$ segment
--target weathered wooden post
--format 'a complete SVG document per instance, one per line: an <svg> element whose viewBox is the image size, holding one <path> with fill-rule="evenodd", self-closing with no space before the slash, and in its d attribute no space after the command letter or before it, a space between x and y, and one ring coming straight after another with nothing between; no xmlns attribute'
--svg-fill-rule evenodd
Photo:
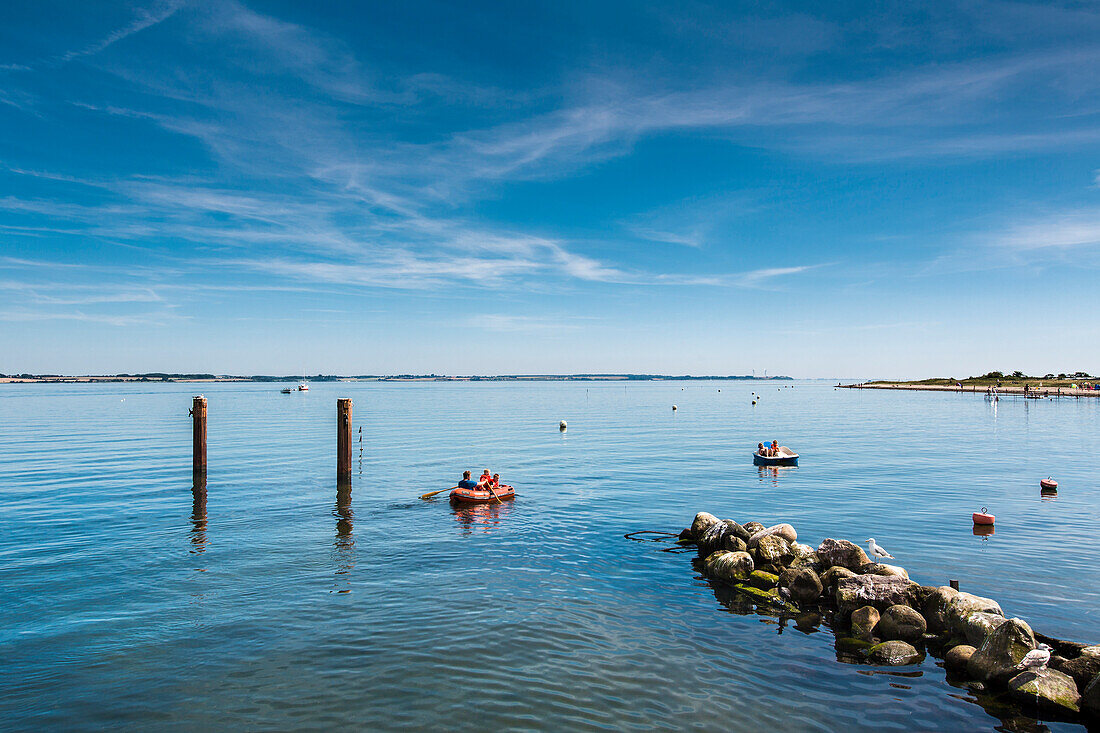
<svg viewBox="0 0 1100 733"><path fill-rule="evenodd" d="M339 398L337 402L338 441L337 452L337 478L339 483L345 483L350 482L351 476L352 452L352 400L348 398Z"/></svg>
<svg viewBox="0 0 1100 733"><path fill-rule="evenodd" d="M207 471L207 400L203 395L193 397L193 407L190 412L193 417L193 480L195 485L202 484L205 491L205 486Z"/></svg>

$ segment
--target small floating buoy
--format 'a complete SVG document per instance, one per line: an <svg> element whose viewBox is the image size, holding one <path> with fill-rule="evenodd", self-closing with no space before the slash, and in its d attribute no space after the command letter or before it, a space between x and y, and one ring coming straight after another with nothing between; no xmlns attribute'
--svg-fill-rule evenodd
<svg viewBox="0 0 1100 733"><path fill-rule="evenodd" d="M675 411L679 408L675 405L673 405L672 408L673 411Z"/></svg>
<svg viewBox="0 0 1100 733"><path fill-rule="evenodd" d="M995 521L995 516L989 513L986 507L982 507L981 512L976 512L972 514L973 523L976 525L993 525Z"/></svg>
<svg viewBox="0 0 1100 733"><path fill-rule="evenodd" d="M753 400L752 403L753 407L754 406L757 404L756 400Z"/></svg>
<svg viewBox="0 0 1100 733"><path fill-rule="evenodd" d="M561 420L559 424L559 430L564 432L567 428L567 423L565 420Z"/></svg>
<svg viewBox="0 0 1100 733"><path fill-rule="evenodd" d="M1040 485L1041 489L1046 490L1057 490L1058 486L1057 481L1049 477L1040 481Z"/></svg>

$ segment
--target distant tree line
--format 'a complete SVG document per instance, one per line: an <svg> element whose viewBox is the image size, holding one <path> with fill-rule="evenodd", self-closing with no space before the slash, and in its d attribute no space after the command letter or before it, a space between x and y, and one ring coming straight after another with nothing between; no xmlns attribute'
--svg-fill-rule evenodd
<svg viewBox="0 0 1100 733"><path fill-rule="evenodd" d="M1072 373L1047 373L1041 377L1037 376L1030 376L1021 371L1017 370L1012 372L1006 376L1002 371L992 371L977 377L970 377L971 380L992 380L996 379L1003 380L1051 379L1088 379L1093 378L1087 372L1079 371Z"/></svg>

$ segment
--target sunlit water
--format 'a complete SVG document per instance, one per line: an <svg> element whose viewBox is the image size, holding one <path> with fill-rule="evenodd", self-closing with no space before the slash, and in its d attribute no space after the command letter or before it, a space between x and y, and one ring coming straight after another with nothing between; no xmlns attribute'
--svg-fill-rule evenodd
<svg viewBox="0 0 1100 733"><path fill-rule="evenodd" d="M952 577L1050 635L1094 643L1100 595L1097 518L1100 400L989 402L980 395L836 390L822 383L504 383L314 384L310 393L279 394L278 385L0 385L0 556L4 586L0 649L4 672L0 716L6 728L325 728L392 729L404 727L559 729L991 730L1002 723L949 683L934 658L903 670L839 663L830 628L805 629L769 616L731 613L692 568L691 557L623 537L634 530L680 530L700 509L740 521L789 522L814 546L825 536L878 540L923 584L944 584ZM418 494L453 485L462 469L489 467L518 488L515 502L456 513L444 499L422 503ZM192 503L189 398L198 388L209 398L209 483L205 511ZM335 483L335 399L354 398L355 474L349 509L339 503ZM749 451L772 437L802 453L800 467L771 473L752 467ZM984 505L998 516L995 535L974 536L969 514ZM1056 501L1041 501L1037 481L1051 474L1062 484Z"/></svg>

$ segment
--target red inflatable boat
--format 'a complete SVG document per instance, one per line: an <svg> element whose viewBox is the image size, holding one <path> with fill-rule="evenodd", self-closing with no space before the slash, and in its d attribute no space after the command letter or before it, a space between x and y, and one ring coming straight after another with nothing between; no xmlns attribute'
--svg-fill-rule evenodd
<svg viewBox="0 0 1100 733"><path fill-rule="evenodd" d="M501 500L511 499L516 495L513 486L502 484L491 493L487 490L469 489L460 488L452 490L449 496L451 501L462 503L496 503L493 493Z"/></svg>

